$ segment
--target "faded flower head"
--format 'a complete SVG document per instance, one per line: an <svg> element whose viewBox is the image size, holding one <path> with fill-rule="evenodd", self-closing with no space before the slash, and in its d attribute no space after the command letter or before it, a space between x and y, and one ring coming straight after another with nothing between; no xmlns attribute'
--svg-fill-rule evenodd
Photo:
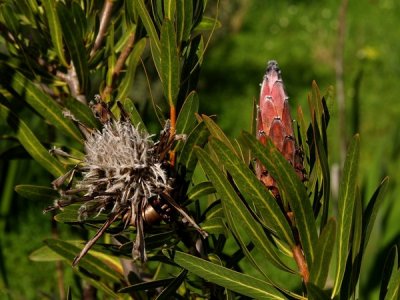
<svg viewBox="0 0 400 300"><path fill-rule="evenodd" d="M92 198L94 208L90 203L82 205L79 211L80 217L84 218L94 210L98 213L107 208L111 208L111 212L117 212L124 208L140 205L143 212L148 201L142 201L159 194L164 190L169 189L166 172L163 168L155 152L154 143L146 132L141 132L128 121L112 121L105 124L101 132L96 130L88 136L85 145L85 156L82 180L77 183L76 188L85 191L85 197ZM133 213L132 218L136 218Z"/></svg>
<svg viewBox="0 0 400 300"><path fill-rule="evenodd" d="M176 136L171 136L168 120L162 132L158 141L154 143L148 133L141 131L130 123L129 117L119 102L117 102L121 112L121 119L117 120L113 115L106 104L97 98L97 102L91 105L93 112L104 125L101 130L87 128L72 117L78 124L86 138L84 159L77 166L61 177L53 181L53 186L60 191L61 199L56 200L55 204L44 211L60 209L73 203L82 203L78 211L78 218L83 222L90 216L96 216L103 212L109 216L107 220L74 260L73 265L77 264L112 223L120 219L125 223L125 227L131 225L136 227L136 239L133 246L132 253L134 259L140 258L143 262L147 259L144 242L144 224L162 219L170 222L172 212L177 211L183 218L200 232L203 237L208 236L178 204L170 194L173 190L174 178L169 174L172 167L168 159L168 153L173 145ZM52 153L68 157L68 154L56 148ZM66 182L66 187L62 186Z"/></svg>

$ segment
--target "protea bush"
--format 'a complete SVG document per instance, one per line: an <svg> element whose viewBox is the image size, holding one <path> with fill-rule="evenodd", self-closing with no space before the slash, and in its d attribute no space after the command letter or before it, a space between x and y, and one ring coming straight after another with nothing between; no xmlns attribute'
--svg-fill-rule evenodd
<svg viewBox="0 0 400 300"><path fill-rule="evenodd" d="M31 157L49 173L52 179L44 178L46 185L18 185L15 190L26 198L46 200L48 222L57 221L52 237L30 255L31 260L56 262L57 274L48 277L58 288L51 291L53 298L116 299L358 299L362 263L372 230L388 181L384 179L369 200L363 203L358 183L359 135L353 136L341 175L338 200L332 201L327 129L330 118L326 99L313 81L308 101L308 114L299 107L294 115L295 100L288 98L280 68L275 60L269 61L261 86L259 102L254 104L254 127L232 140L223 132L215 118L199 114L198 81L208 41L219 24L216 18L207 17L206 1L28 1L7 0L1 3L0 27L5 51L0 57L1 81L0 114L16 147L23 146L25 156ZM398 299L400 283L398 251L395 246L389 254L382 276L381 299ZM153 107L152 115L142 107ZM40 130L31 124L40 123ZM74 271L73 277L65 269Z"/></svg>

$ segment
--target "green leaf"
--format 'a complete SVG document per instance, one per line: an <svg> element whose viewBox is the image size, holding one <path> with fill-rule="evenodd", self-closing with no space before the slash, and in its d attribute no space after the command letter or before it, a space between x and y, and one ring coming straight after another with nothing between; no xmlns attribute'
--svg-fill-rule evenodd
<svg viewBox="0 0 400 300"><path fill-rule="evenodd" d="M79 82L80 86L79 92L85 94L89 92L89 73L88 66L87 57L82 36L79 27L75 24L72 13L63 3L57 1L57 11L60 22L65 43L69 51Z"/></svg>
<svg viewBox="0 0 400 300"><path fill-rule="evenodd" d="M150 45L154 63L155 63L156 68L160 74L161 69L161 46L157 31L151 18L149 14L145 4L143 0L136 0L138 1L133 1L135 2L135 6L146 30L150 38Z"/></svg>
<svg viewBox="0 0 400 300"><path fill-rule="evenodd" d="M363 239L362 237L363 245L363 250L367 247L374 223L380 207L383 202L384 196L386 193L389 182L389 177L385 177L374 193L369 202L363 216Z"/></svg>
<svg viewBox="0 0 400 300"><path fill-rule="evenodd" d="M288 272L292 271L281 261L272 244L265 234L262 227L254 218L231 185L226 177L214 162L209 158L209 154L200 148L196 148L196 153L205 172L210 179L222 200L225 203L226 207L233 216L234 220L240 223L243 229L254 244L261 252L269 260L277 267Z"/></svg>
<svg viewBox="0 0 400 300"><path fill-rule="evenodd" d="M174 18L176 7L176 2L180 2L179 1L171 0L164 0L164 17L170 20L173 20Z"/></svg>
<svg viewBox="0 0 400 300"><path fill-rule="evenodd" d="M272 229L272 231L276 233L278 237L284 240L291 247L295 245L294 239L289 225L274 197L267 191L261 182L257 179L252 171L224 144L220 140L212 139L210 143L222 163L232 177L240 192L246 200L250 208L254 205L257 209L258 213L266 227Z"/></svg>
<svg viewBox="0 0 400 300"><path fill-rule="evenodd" d="M6 120L16 137L29 154L43 167L56 177L58 177L64 174L65 170L61 164L53 157L49 153L43 146L25 123L6 107L0 104L0 115L1 119Z"/></svg>
<svg viewBox="0 0 400 300"><path fill-rule="evenodd" d="M58 192L51 188L43 186L29 185L19 185L15 186L15 191L20 195L30 200L37 201L43 201L50 202L59 197L60 196Z"/></svg>
<svg viewBox="0 0 400 300"><path fill-rule="evenodd" d="M396 272L398 264L398 250L396 245L390 249L390 250L386 258L384 266L382 272L382 279L379 298L381 300L386 299L387 294L389 289L390 282Z"/></svg>
<svg viewBox="0 0 400 300"><path fill-rule="evenodd" d="M213 218L208 218L203 222L201 224L201 228L205 231L210 234L222 234L226 236L228 235L228 231L225 225L223 218L217 217Z"/></svg>
<svg viewBox="0 0 400 300"><path fill-rule="evenodd" d="M397 270L393 272L389 282L388 289L387 293L385 297L385 300L398 300L400 295L400 269Z"/></svg>
<svg viewBox="0 0 400 300"><path fill-rule="evenodd" d="M197 113L199 106L199 101L197 93L193 90L186 98L184 102L177 118L176 125L176 132L179 134L187 134L191 132L194 128L196 126L196 122L195 113Z"/></svg>
<svg viewBox="0 0 400 300"><path fill-rule="evenodd" d="M165 278L167 279L163 279L146 282L143 282L125 287L120 289L117 293L130 293L135 291L148 290L153 290L157 288L165 286L172 282L175 278Z"/></svg>
<svg viewBox="0 0 400 300"><path fill-rule="evenodd" d="M330 300L330 298L328 294L322 290L323 289L317 286L312 283L307 283L307 295L309 300Z"/></svg>
<svg viewBox="0 0 400 300"><path fill-rule="evenodd" d="M33 108L45 119L47 120L56 127L64 134L68 135L79 141L82 141L82 137L79 131L73 123L73 122L65 117L64 116L60 107L54 100L35 85L32 81L27 78L21 73L17 71L12 71L14 72L11 85L14 90Z"/></svg>
<svg viewBox="0 0 400 300"><path fill-rule="evenodd" d="M189 39L192 26L193 12L193 2L191 1L177 1L176 5L177 17L176 16L177 22L176 20L177 26L177 39L179 43L180 43Z"/></svg>
<svg viewBox="0 0 400 300"><path fill-rule="evenodd" d="M83 103L72 97L67 97L64 102L66 108L72 113L75 118L87 126L91 128L97 128L101 127L99 122L94 116L92 111L88 106Z"/></svg>
<svg viewBox="0 0 400 300"><path fill-rule="evenodd" d="M119 282L122 278L121 276L117 276L118 273L116 272L99 259L88 253L80 260L79 264L79 268L83 268L88 271L112 282ZM50 239L45 240L45 244L51 249L63 257L71 264L75 256L82 250L73 243L60 240Z"/></svg>
<svg viewBox="0 0 400 300"><path fill-rule="evenodd" d="M285 299L280 292L266 282L254 277L228 269L218 265L182 252L175 252L174 261L181 266L200 277L204 278L206 280L217 284L233 291L252 298L259 299Z"/></svg>
<svg viewBox="0 0 400 300"><path fill-rule="evenodd" d="M148 132L142 119L133 102L133 101L128 98L123 98L125 99L120 100L124 108L130 116L130 119L133 125L139 128L139 130L146 132Z"/></svg>
<svg viewBox="0 0 400 300"><path fill-rule="evenodd" d="M344 166L343 174L339 188L338 213L337 247L337 268L334 287L332 293L332 297L338 294L343 278L346 267L346 263L349 252L350 242L350 234L351 234L356 196L356 183L359 154L359 136L355 135L349 148Z"/></svg>
<svg viewBox="0 0 400 300"><path fill-rule="evenodd" d="M127 69L125 74L121 82L118 87L118 94L117 99L121 100L124 99L132 88L132 84L134 83L135 73L136 75L136 70L146 46L146 39L142 38L135 44L131 53L128 58Z"/></svg>
<svg viewBox="0 0 400 300"><path fill-rule="evenodd" d="M208 182L202 182L192 187L194 188L191 188L187 195L189 199L193 200L209 194L215 193L216 191L212 183Z"/></svg>
<svg viewBox="0 0 400 300"><path fill-rule="evenodd" d="M59 57L61 64L66 67L70 67L66 60L64 53L64 48L62 32L59 18L56 9L56 1L50 0L44 0L42 3L44 7L44 11L45 11L48 22L48 26L50 33L51 39L58 57Z"/></svg>
<svg viewBox="0 0 400 300"><path fill-rule="evenodd" d="M325 226L319 238L315 248L315 255L314 260L310 269L310 281L318 287L322 289L325 285L326 280L328 276L330 263L333 252L335 242L336 232L336 223L334 219L330 219Z"/></svg>
<svg viewBox="0 0 400 300"><path fill-rule="evenodd" d="M362 201L359 189L357 187L356 192L356 201L354 210L353 223L351 248L352 258L352 262L354 265L356 258L359 254L362 241L362 220L363 208Z"/></svg>
<svg viewBox="0 0 400 300"><path fill-rule="evenodd" d="M241 137L243 141L252 151L254 156L258 158L272 176L278 183L279 190L288 201L295 217L297 228L299 232L301 243L308 265L311 265L314 257L314 249L317 239L317 231L312 209L305 187L298 177L293 168L269 139L264 147L257 139L247 132L243 132Z"/></svg>
<svg viewBox="0 0 400 300"><path fill-rule="evenodd" d="M180 274L171 282L168 285L158 296L156 299L157 300L171 299L171 297L175 296L175 294L179 287L182 283L186 277L187 273L187 270L182 270Z"/></svg>
<svg viewBox="0 0 400 300"><path fill-rule="evenodd" d="M210 132L211 136L221 141L227 146L237 155L236 150L229 139L224 133L220 127L209 117L205 115L202 115L202 117Z"/></svg>
<svg viewBox="0 0 400 300"><path fill-rule="evenodd" d="M209 132L204 122L202 122L197 125L189 135L185 143L179 156L178 164L179 164L181 168L184 168L186 173L190 176L194 170L197 162L197 157L194 153L194 146L198 146L203 147L207 141L209 134Z"/></svg>
<svg viewBox="0 0 400 300"><path fill-rule="evenodd" d="M176 41L176 35L173 23L169 19L165 19L162 26L161 31L161 80L163 84L164 94L167 99L170 106L175 106L177 98L179 92L180 78L180 69L179 60Z"/></svg>
<svg viewBox="0 0 400 300"><path fill-rule="evenodd" d="M208 31L219 28L221 27L221 23L216 19L208 17L203 16L203 17L200 22L193 30L193 32L206 31Z"/></svg>
<svg viewBox="0 0 400 300"><path fill-rule="evenodd" d="M48 262L59 261L65 259L60 255L56 253L56 252L52 250L47 246L44 246L36 250L29 255L29 259L36 262Z"/></svg>

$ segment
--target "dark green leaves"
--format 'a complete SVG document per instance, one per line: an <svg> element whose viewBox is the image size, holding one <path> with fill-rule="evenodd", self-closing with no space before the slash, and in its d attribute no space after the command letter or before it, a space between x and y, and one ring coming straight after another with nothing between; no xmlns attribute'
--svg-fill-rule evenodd
<svg viewBox="0 0 400 300"><path fill-rule="evenodd" d="M328 275L330 262L333 252L335 242L336 232L336 222L332 218L326 225L323 230L319 238L315 248L315 257L312 265L310 269L310 282L311 282L320 288L324 288L326 280Z"/></svg>
<svg viewBox="0 0 400 300"><path fill-rule="evenodd" d="M180 252L175 252L174 261L181 266L199 276L207 280L218 284L238 293L257 299L285 299L280 292L266 282L254 277L228 269L218 265L190 255Z"/></svg>
<svg viewBox="0 0 400 300"><path fill-rule="evenodd" d="M48 23L51 37L56 52L59 58L61 63L66 67L70 66L69 65L66 60L64 52L64 48L62 32L60 23L56 9L56 1L49 0L45 0L42 2L44 7L47 18Z"/></svg>
<svg viewBox="0 0 400 300"><path fill-rule="evenodd" d="M337 245L337 269L334 286L332 294L332 297L338 294L343 278L350 247L350 237L356 197L356 186L359 151L359 137L357 134L353 139L348 151L345 163L342 177L339 189L338 216Z"/></svg>
<svg viewBox="0 0 400 300"><path fill-rule="evenodd" d="M269 139L265 147L254 137L247 132L243 132L241 137L245 145L247 145L252 151L254 156L259 159L277 182L281 193L282 193L284 198L289 202L294 214L302 245L308 265L311 265L314 255L314 249L317 239L317 234L315 220L305 187L299 179L292 167L275 147Z"/></svg>
<svg viewBox="0 0 400 300"><path fill-rule="evenodd" d="M60 22L65 43L68 49L79 81L80 87L79 92L84 94L88 92L89 84L89 72L86 53L84 45L83 40L82 34L75 22L72 14L66 6L59 1L57 4L57 11Z"/></svg>
<svg viewBox="0 0 400 300"><path fill-rule="evenodd" d="M180 69L175 30L173 24L169 19L165 19L162 26L161 31L161 79L163 84L164 94L167 99L170 106L174 106L176 102L177 96L179 91L180 79Z"/></svg>
<svg viewBox="0 0 400 300"><path fill-rule="evenodd" d="M211 159L207 153L204 150L197 148L196 153L206 174L207 174L225 205L224 207L231 213L235 222L241 223L241 228L246 232L248 236L265 257L269 259L275 266L284 270L290 270L286 265L282 263L271 243L265 234L262 227L252 216L229 182L225 175Z"/></svg>
<svg viewBox="0 0 400 300"><path fill-rule="evenodd" d="M61 164L54 158L48 152L39 141L27 125L6 107L0 104L0 115L1 119L6 120L10 128L15 136L19 141L28 153L43 167L56 177L63 175L65 172L65 170Z"/></svg>
<svg viewBox="0 0 400 300"><path fill-rule="evenodd" d="M59 195L58 192L51 188L42 186L28 185L19 185L15 187L15 191L22 196L30 200L47 202L48 203L60 196Z"/></svg>
<svg viewBox="0 0 400 300"><path fill-rule="evenodd" d="M288 223L278 205L275 198L270 194L247 166L226 146L221 142L213 138L210 143L210 144L222 163L234 180L234 181L241 193L248 203L250 207L254 205L257 209L261 219L272 231L277 233L277 236L286 242L290 246L294 246L294 241L291 230Z"/></svg>
<svg viewBox="0 0 400 300"><path fill-rule="evenodd" d="M63 115L62 110L58 104L49 96L40 89L30 80L23 75L23 74L16 71L13 75L11 87L22 97L24 97L24 100L36 110L42 117L46 119L52 124L58 128L63 133L70 136L79 141L82 139L81 135L79 131L72 122Z"/></svg>

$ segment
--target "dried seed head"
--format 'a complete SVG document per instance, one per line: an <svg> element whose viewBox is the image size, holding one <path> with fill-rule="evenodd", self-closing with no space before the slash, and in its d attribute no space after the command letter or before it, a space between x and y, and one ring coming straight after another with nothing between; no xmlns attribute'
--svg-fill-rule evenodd
<svg viewBox="0 0 400 300"><path fill-rule="evenodd" d="M174 136L170 136L169 122L166 122L165 128L161 131L160 140L154 143L148 134L139 130L130 123L128 114L124 111L121 104L117 103L121 111L121 119L117 121L109 109L107 104L96 98L96 103L91 103L91 107L94 113L103 125L102 131L92 130L75 120L78 124L86 138L85 145L85 157L76 167L57 179L53 181L53 186L60 191L61 199L57 199L53 206L48 207L45 211L60 209L73 203L82 203L78 211L78 218L83 221L91 216L96 216L103 212L108 213L108 218L95 235L85 246L75 259L73 265L77 264L112 223L119 219L124 222L125 226L132 225L136 227L136 239L132 251L133 258L145 261L146 257L144 241L144 223L160 219L171 222L171 214L176 211L205 237L208 236L169 194L173 191L174 178L168 175L171 167L168 161L168 154L175 140ZM53 150L54 154L60 153ZM66 181L66 186L61 188Z"/></svg>
<svg viewBox="0 0 400 300"><path fill-rule="evenodd" d="M85 143L86 156L85 156L83 178L77 183L76 187L86 191L85 196L95 201L97 205L93 208L97 213L104 209L108 206L112 205L111 212L116 212L128 208L141 202L142 209L147 203L147 199L155 195L159 194L164 190L170 188L167 181L166 171L163 169L158 157L155 155L154 144L150 137L147 133L141 132L129 122L113 121L105 124L102 131L94 131L87 139ZM82 207L80 210L80 216L85 217L87 213L92 213L92 207Z"/></svg>

